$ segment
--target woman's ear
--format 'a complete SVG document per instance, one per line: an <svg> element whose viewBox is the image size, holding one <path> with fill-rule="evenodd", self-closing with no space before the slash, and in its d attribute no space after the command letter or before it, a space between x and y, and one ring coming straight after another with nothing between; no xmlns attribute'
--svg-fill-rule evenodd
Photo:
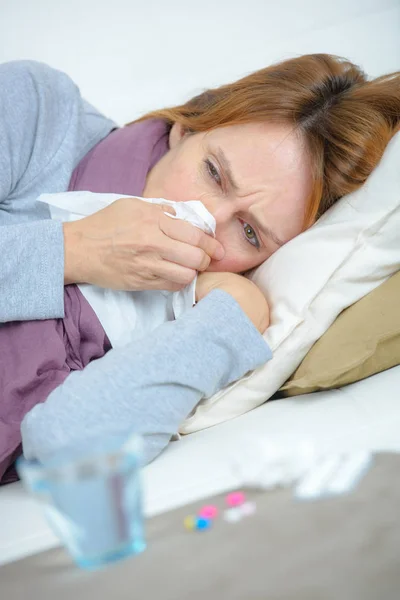
<svg viewBox="0 0 400 600"><path fill-rule="evenodd" d="M176 122L175 122L171 128L169 135L169 145L170 149L174 148L181 140L184 137L185 133L184 129L182 125Z"/></svg>

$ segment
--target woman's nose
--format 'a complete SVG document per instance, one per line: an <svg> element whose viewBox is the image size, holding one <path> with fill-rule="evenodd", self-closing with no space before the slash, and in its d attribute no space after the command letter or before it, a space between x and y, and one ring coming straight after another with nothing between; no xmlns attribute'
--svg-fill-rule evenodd
<svg viewBox="0 0 400 600"><path fill-rule="evenodd" d="M221 226L231 221L234 216L235 210L233 204L226 201L219 201L217 202L213 202L208 205L207 208L213 215L216 221L216 224Z"/></svg>

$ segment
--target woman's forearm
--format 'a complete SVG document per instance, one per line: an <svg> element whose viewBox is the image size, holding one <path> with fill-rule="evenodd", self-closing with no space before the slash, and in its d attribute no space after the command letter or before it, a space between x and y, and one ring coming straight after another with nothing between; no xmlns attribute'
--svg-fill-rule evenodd
<svg viewBox="0 0 400 600"><path fill-rule="evenodd" d="M230 295L220 290L214 290L179 320L166 323L146 337L123 348L112 350L102 358L89 364L83 371L72 373L61 386L52 392L45 403L36 406L25 418L22 424L23 447L25 456L45 461L57 451L69 446L88 448L93 441L110 434L126 435L135 430L144 436L144 461L149 462L162 451L182 422L203 397L209 397L225 386L267 361L272 355L263 338Z"/></svg>
<svg viewBox="0 0 400 600"><path fill-rule="evenodd" d="M89 258L83 249L82 238L74 227L74 222L67 222L62 225L63 229L64 253L64 285L84 283L88 283L88 277L85 277L85 263Z"/></svg>

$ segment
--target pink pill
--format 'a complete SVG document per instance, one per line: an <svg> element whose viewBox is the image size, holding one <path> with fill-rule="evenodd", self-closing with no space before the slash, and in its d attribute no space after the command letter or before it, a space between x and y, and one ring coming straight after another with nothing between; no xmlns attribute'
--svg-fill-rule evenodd
<svg viewBox="0 0 400 600"><path fill-rule="evenodd" d="M217 517L218 513L218 509L216 506L212 505L207 505L203 507L202 507L198 514L201 517L209 519L213 519Z"/></svg>
<svg viewBox="0 0 400 600"><path fill-rule="evenodd" d="M227 495L225 499L228 506L229 506L233 507L242 505L245 501L245 494L242 492L232 492Z"/></svg>

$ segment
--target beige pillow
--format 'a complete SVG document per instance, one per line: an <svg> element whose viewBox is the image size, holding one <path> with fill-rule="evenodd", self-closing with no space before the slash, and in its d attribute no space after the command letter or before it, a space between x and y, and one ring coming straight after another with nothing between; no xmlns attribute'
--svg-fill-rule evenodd
<svg viewBox="0 0 400 600"><path fill-rule="evenodd" d="M327 331L312 347L292 376L280 389L284 396L290 396L343 386L365 378L394 366L400 364L400 271L399 271L360 300L342 312Z"/></svg>

